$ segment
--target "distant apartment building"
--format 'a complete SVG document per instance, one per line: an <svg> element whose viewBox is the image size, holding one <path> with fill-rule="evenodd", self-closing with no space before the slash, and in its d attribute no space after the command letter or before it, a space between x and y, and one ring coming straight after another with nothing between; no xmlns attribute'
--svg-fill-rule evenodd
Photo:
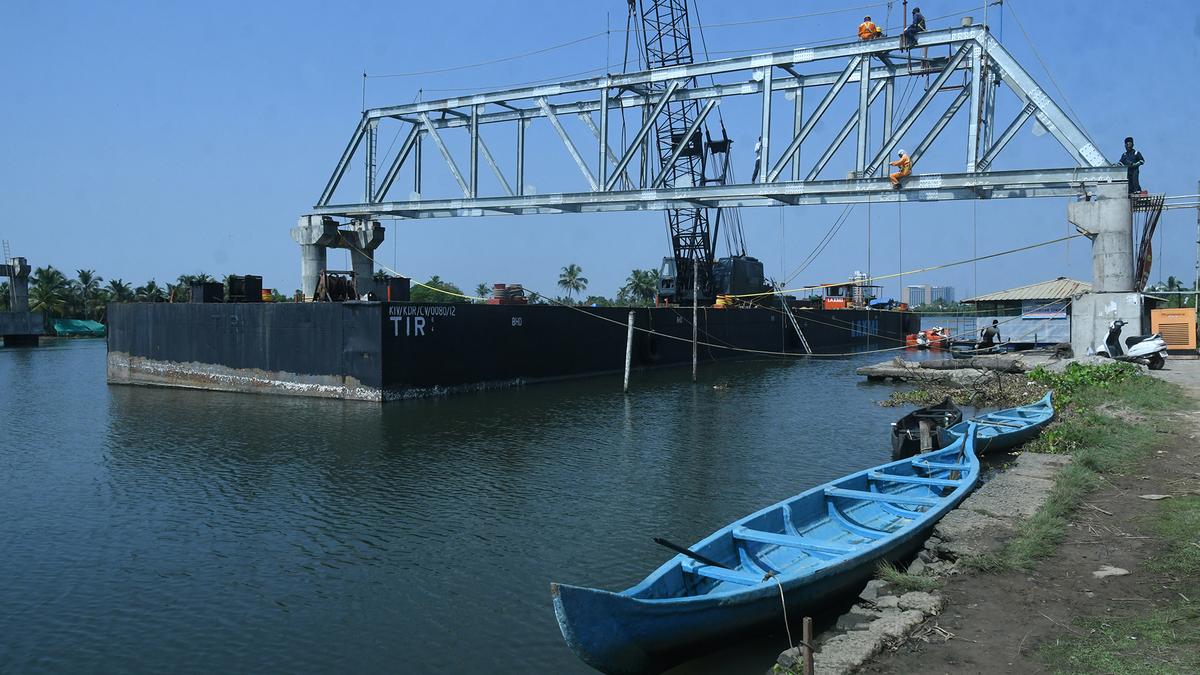
<svg viewBox="0 0 1200 675"><path fill-rule="evenodd" d="M901 301L913 307L932 303L939 300L951 304L955 302L955 292L953 286L933 286L927 284L923 285L910 285L903 288Z"/></svg>
<svg viewBox="0 0 1200 675"><path fill-rule="evenodd" d="M948 304L953 304L955 301L955 292L953 286L943 286L939 287L935 286L928 291L928 302L937 302L939 300Z"/></svg>

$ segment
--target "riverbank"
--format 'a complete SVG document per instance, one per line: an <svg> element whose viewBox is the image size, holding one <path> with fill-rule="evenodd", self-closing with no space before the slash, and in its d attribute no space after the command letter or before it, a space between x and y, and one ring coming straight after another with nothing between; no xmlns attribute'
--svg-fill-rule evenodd
<svg viewBox="0 0 1200 675"><path fill-rule="evenodd" d="M1028 520L1024 521L998 551L965 556L958 564L970 573L943 578L944 609L859 670L891 674L950 668L983 673L1090 672L1139 673L1196 672L1200 666L1200 599L1194 591L1200 582L1200 362L1172 360L1164 371L1119 382L1077 383L1065 415L1031 449L1069 456L1072 463L1057 476L1051 498Z"/></svg>

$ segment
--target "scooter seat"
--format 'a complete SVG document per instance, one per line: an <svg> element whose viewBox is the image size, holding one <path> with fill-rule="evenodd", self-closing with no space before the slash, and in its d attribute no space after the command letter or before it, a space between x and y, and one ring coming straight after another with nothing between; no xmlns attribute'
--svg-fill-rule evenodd
<svg viewBox="0 0 1200 675"><path fill-rule="evenodd" d="M1149 335L1133 336L1127 338L1125 342L1127 347L1131 347L1136 344L1150 339L1159 337L1159 334L1153 334Z"/></svg>

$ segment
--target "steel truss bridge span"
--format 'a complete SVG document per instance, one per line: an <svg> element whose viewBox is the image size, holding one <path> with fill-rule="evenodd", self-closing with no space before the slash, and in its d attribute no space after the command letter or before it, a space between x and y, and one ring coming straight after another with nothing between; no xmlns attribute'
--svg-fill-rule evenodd
<svg viewBox="0 0 1200 675"><path fill-rule="evenodd" d="M366 110L310 215L348 218L361 222L384 216L410 218L711 208L720 207L1080 196L1101 184L1125 181L1125 167L1114 166L983 25L921 33L919 45L910 52L899 52L899 37L777 52L662 68L649 71L502 90L461 97ZM688 132L669 155L655 147L654 130L669 103L695 101L701 107L692 125L697 129L722 98L757 95L761 118L755 121L763 140L755 182L670 187L666 170L687 150ZM526 127L541 119L548 123L577 170L576 188L527 194L526 163L539 161L544 152L526 154ZM935 143L948 147L943 132L960 111L967 116L961 171L913 174L900 190L892 190L886 176L887 162L904 141L916 166ZM1072 167L992 171L993 161L1032 118L1075 160ZM462 196L436 197L423 195L422 144L433 143ZM819 139L817 159L801 163L801 150L818 142L813 133L838 98L852 97L857 104L832 137ZM386 167L377 165L379 123L402 123L403 142ZM364 187L359 201L334 201L348 168L356 158L363 162ZM501 166L483 138L482 131L510 133L517 149L511 166ZM781 95L792 101L791 134L776 142L772 137L772 116ZM1019 112L1000 126L994 121L996 96L1003 85L1017 97ZM896 87L907 78L922 78L912 93L920 98L908 109L895 111ZM833 158L848 140L854 153L849 177L833 180L821 177L826 170L846 176L846 167L829 167ZM628 109L640 114L623 145L611 117ZM563 122L577 120L591 137L582 151ZM389 196L402 173L411 174L412 190L402 201ZM454 155L444 136L466 130L467 152ZM924 112L940 111L922 138L911 132ZM481 184L481 164L486 164L496 180ZM945 56L926 57L932 47L947 51ZM882 125L871 125L871 114L882 114Z"/></svg>

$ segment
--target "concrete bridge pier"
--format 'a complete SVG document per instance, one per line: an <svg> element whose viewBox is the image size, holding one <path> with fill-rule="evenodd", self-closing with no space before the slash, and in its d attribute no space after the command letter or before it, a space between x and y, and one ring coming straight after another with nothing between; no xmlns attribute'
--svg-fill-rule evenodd
<svg viewBox="0 0 1200 675"><path fill-rule="evenodd" d="M9 310L15 312L28 312L28 283L31 267L24 257L15 257L8 261L1 261L5 264L0 264L0 277L8 277L12 295L10 299L10 305Z"/></svg>
<svg viewBox="0 0 1200 675"><path fill-rule="evenodd" d="M368 293L375 292L373 253L384 240L385 230L377 221L354 221L351 230L342 230L343 242L350 249L352 269L355 274L356 288L360 298Z"/></svg>
<svg viewBox="0 0 1200 675"><path fill-rule="evenodd" d="M291 236L301 247L301 289L307 301L312 301L321 273L327 270L327 253L329 248L344 248L350 250L352 267L356 277L357 289L360 296L374 291L374 274L373 253L384 240L385 230L377 221L354 221L348 229L340 229L339 223L332 218L312 215L300 217L296 227L291 229Z"/></svg>
<svg viewBox="0 0 1200 675"><path fill-rule="evenodd" d="M1092 240L1093 291L1073 300L1071 307L1071 343L1076 355L1088 354L1107 334L1109 322L1120 318L1127 324L1122 333L1123 337L1144 333L1141 295L1134 290L1134 247L1132 233L1132 211L1127 184L1122 181L1100 186L1088 200L1068 204L1068 220Z"/></svg>
<svg viewBox="0 0 1200 675"><path fill-rule="evenodd" d="M0 261L0 277L7 277L10 287L9 306L8 311L0 311L0 338L6 346L19 345L37 345L39 336L43 333L43 314L39 312L29 312L28 287L31 267L24 257L15 257L8 261Z"/></svg>

